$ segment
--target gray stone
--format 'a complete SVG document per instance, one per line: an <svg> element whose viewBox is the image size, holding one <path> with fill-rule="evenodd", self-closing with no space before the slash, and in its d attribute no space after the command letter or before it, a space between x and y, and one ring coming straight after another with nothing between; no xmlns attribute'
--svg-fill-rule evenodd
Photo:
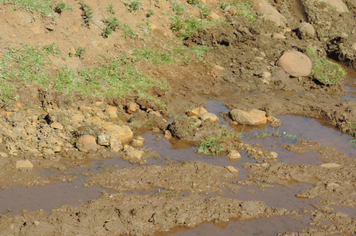
<svg viewBox="0 0 356 236"><path fill-rule="evenodd" d="M306 76L310 75L312 67L312 63L310 59L307 56L300 52L293 50L294 51L289 51L284 53L280 59L278 61L277 65L279 66L288 74L295 77Z"/></svg>
<svg viewBox="0 0 356 236"><path fill-rule="evenodd" d="M101 134L103 135L99 135L97 139L99 145L104 146L109 146L110 143L109 142L110 136L105 134Z"/></svg>
<svg viewBox="0 0 356 236"><path fill-rule="evenodd" d="M301 23L298 31L299 35L302 39L310 38L314 38L315 36L315 31L314 27L311 24L304 22L302 23Z"/></svg>

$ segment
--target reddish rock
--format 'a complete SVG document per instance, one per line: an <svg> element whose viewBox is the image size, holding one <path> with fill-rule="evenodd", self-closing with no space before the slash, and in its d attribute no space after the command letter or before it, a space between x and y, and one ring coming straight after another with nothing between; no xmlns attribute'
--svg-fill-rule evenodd
<svg viewBox="0 0 356 236"><path fill-rule="evenodd" d="M79 137L76 143L77 148L81 151L84 152L89 152L93 151L93 152L97 151L98 146L97 148L96 140L93 136L89 135L85 135L83 136Z"/></svg>
<svg viewBox="0 0 356 236"><path fill-rule="evenodd" d="M277 65L281 67L286 73L294 77L307 76L311 73L312 65L312 64L311 60L307 56L300 52L296 51L292 50L294 51L289 51L284 53L280 59L278 61Z"/></svg>

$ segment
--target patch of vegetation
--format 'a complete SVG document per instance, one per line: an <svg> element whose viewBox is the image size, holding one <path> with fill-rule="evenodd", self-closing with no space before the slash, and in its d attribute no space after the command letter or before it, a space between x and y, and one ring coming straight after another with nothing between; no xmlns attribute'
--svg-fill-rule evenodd
<svg viewBox="0 0 356 236"><path fill-rule="evenodd" d="M113 4L109 4L109 6L107 8L107 12L112 13L110 14L115 14L115 10L114 9Z"/></svg>
<svg viewBox="0 0 356 236"><path fill-rule="evenodd" d="M239 0L238 1L234 1L226 3L222 3L220 6L220 8L224 9L229 6L232 6L237 8L236 13L237 16L245 17L250 23L254 21L255 17L256 17L255 12L253 9L254 5L253 1L247 1L243 2Z"/></svg>
<svg viewBox="0 0 356 236"><path fill-rule="evenodd" d="M47 54L56 55L61 55L62 53L58 46L56 45L54 44L56 43L51 43L53 44L47 45L42 47L42 51L43 49Z"/></svg>
<svg viewBox="0 0 356 236"><path fill-rule="evenodd" d="M346 73L344 69L339 65L335 63L325 59L320 58L316 53L312 47L307 47L307 51L309 55L309 56L313 58L315 62L315 64L312 69L311 74L313 77L321 83L328 86L336 85L339 81L345 77Z"/></svg>
<svg viewBox="0 0 356 236"><path fill-rule="evenodd" d="M117 18L115 17L110 17L103 20L103 21L106 26L106 27L102 33L102 35L105 39L106 38L114 31L121 26Z"/></svg>
<svg viewBox="0 0 356 236"><path fill-rule="evenodd" d="M195 6L201 6L202 4L203 3L199 0L187 0L187 3L192 5Z"/></svg>
<svg viewBox="0 0 356 236"><path fill-rule="evenodd" d="M97 65L95 68L76 71L66 66L59 69L55 69L50 62L47 56L51 54L48 50L38 47L26 46L20 49L14 48L9 48L4 54L0 62L0 100L4 103L16 99L16 88L25 84L36 82L46 88L50 87L59 92L65 93L69 95L79 94L87 96L97 96L104 97L113 96L122 97L127 95L140 97L153 100L158 104L163 105L158 99L148 94L152 87L157 87L169 91L169 87L168 83L147 77L136 69L129 58L124 55L122 58L110 61L109 63ZM83 56L83 50L77 50L77 56Z"/></svg>
<svg viewBox="0 0 356 236"><path fill-rule="evenodd" d="M155 196L163 196L169 198L177 197L178 196L182 196L183 194L179 192L173 191L164 190L158 189L158 190L155 194ZM154 194L153 192L152 195Z"/></svg>
<svg viewBox="0 0 356 236"><path fill-rule="evenodd" d="M219 155L222 151L223 153L224 149L221 143L233 135L232 132L225 129L224 128L221 135L219 135L212 137L203 139L200 143L200 145L198 149L195 151L199 154L208 155Z"/></svg>
<svg viewBox="0 0 356 236"><path fill-rule="evenodd" d="M141 0L130 0L129 2L125 3L126 6L128 11L130 12L137 11L144 8L141 2L139 1Z"/></svg>
<svg viewBox="0 0 356 236"><path fill-rule="evenodd" d="M0 0L0 5L11 4L15 5L14 6L14 10L16 10L20 7L22 7L32 11L36 11L39 12L40 15L44 16L53 14L53 8L54 10L56 6L53 0L6 0L2 0L1 2Z"/></svg>
<svg viewBox="0 0 356 236"><path fill-rule="evenodd" d="M284 131L281 135L279 132L279 127L277 130L273 129L273 131L269 133L268 134L267 130L263 130L265 131L261 133L253 133L247 136L247 138L258 138L275 137L280 137L287 138L293 140L296 138L296 135L288 134L285 132Z"/></svg>
<svg viewBox="0 0 356 236"><path fill-rule="evenodd" d="M134 29L132 29L132 27L126 23L124 23L119 27L123 30L124 34L125 35L123 35L125 39L129 38L134 39L138 39L138 35Z"/></svg>
<svg viewBox="0 0 356 236"><path fill-rule="evenodd" d="M84 55L85 57L86 51L85 53L86 49L85 47L77 47L76 51L75 56L80 57L78 58L83 59Z"/></svg>
<svg viewBox="0 0 356 236"><path fill-rule="evenodd" d="M179 4L176 0L172 0L170 1L172 5L172 11L176 12L176 15L180 16L181 15L184 13L185 7L181 4Z"/></svg>
<svg viewBox="0 0 356 236"><path fill-rule="evenodd" d="M66 10L68 11L72 11L73 9L71 5L69 4L67 4L63 2L60 2L55 6L54 11L55 12L59 14L60 14L64 11Z"/></svg>
<svg viewBox="0 0 356 236"><path fill-rule="evenodd" d="M149 9L147 14L145 15L148 17L155 15L155 13L153 9Z"/></svg>
<svg viewBox="0 0 356 236"><path fill-rule="evenodd" d="M211 13L211 9L207 7L206 8L205 6L201 8L200 11L201 15L204 17L210 16L208 15Z"/></svg>
<svg viewBox="0 0 356 236"><path fill-rule="evenodd" d="M81 14L83 21L83 26L85 26L89 28L90 26L90 24L93 20L93 12L90 6L85 3L83 2L85 1L82 1L80 2L81 6L82 14Z"/></svg>
<svg viewBox="0 0 356 236"><path fill-rule="evenodd" d="M173 55L172 53L160 51L152 49L144 48L140 48L142 49L134 49L134 54L132 55L136 56L136 61L150 61L155 65L167 64L171 64L176 63L176 60L174 60Z"/></svg>
<svg viewBox="0 0 356 236"><path fill-rule="evenodd" d="M200 19L192 17L187 17L183 18L180 16L176 15L172 15L170 19L171 21L171 28L176 34L184 39L187 39L198 30L202 30L207 27L213 25L223 22L217 21L207 21Z"/></svg>

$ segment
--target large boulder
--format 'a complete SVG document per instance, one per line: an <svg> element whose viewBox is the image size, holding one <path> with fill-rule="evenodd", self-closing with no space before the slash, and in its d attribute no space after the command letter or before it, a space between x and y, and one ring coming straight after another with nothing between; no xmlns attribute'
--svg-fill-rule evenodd
<svg viewBox="0 0 356 236"><path fill-rule="evenodd" d="M76 143L77 148L81 151L84 152L89 152L91 151L96 152L98 147L97 148L96 140L93 136L89 135L84 135L80 137L79 137Z"/></svg>
<svg viewBox="0 0 356 236"><path fill-rule="evenodd" d="M252 109L252 110L248 112L242 110L236 109L232 109L234 110L230 111L230 116L232 120L236 121L240 124L245 125L263 125L267 123L266 113L263 111L255 109Z"/></svg>
<svg viewBox="0 0 356 236"><path fill-rule="evenodd" d="M312 67L312 63L309 57L300 52L294 50L292 51L286 51L278 61L277 65L279 66L288 74L295 77L306 76L310 75Z"/></svg>

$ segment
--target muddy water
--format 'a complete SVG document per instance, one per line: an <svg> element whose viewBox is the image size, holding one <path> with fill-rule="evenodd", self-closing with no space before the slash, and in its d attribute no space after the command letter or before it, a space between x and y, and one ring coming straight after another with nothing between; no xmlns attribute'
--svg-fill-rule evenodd
<svg viewBox="0 0 356 236"><path fill-rule="evenodd" d="M296 232L306 227L311 228L313 227L309 225L310 221L307 217L297 220L291 217L285 216L281 217L260 218L252 221L239 221L231 222L227 224L218 225L210 224L206 223L194 229L188 230L182 232L172 233L167 235L184 236L196 236L200 235L209 236L213 236L217 235L222 236L232 236L230 235L246 236L274 235L278 233L288 232Z"/></svg>

